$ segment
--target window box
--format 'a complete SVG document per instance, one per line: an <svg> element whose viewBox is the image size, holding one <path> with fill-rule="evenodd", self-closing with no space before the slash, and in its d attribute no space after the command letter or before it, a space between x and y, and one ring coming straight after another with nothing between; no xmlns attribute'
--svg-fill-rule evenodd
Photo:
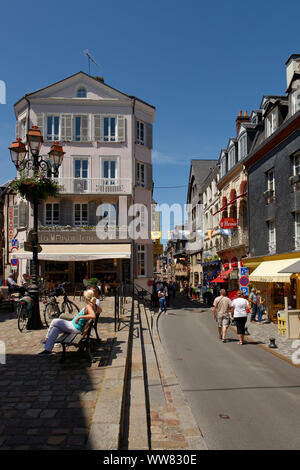
<svg viewBox="0 0 300 470"><path fill-rule="evenodd" d="M274 196L274 191L273 189L269 189L265 191L264 192L264 196L267 200L268 199Z"/></svg>
<svg viewBox="0 0 300 470"><path fill-rule="evenodd" d="M300 174L295 174L297 175L294 175L290 177L289 176L289 181L291 185L292 185L299 182L300 180Z"/></svg>

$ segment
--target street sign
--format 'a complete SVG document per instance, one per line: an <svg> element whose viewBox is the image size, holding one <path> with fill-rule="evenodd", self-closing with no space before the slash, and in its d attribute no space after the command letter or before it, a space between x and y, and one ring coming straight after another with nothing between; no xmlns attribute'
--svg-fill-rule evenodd
<svg viewBox="0 0 300 470"><path fill-rule="evenodd" d="M240 285L244 287L247 287L249 283L249 278L245 276L242 276L240 279Z"/></svg>
<svg viewBox="0 0 300 470"><path fill-rule="evenodd" d="M13 266L17 266L18 264L18 258L12 258L11 261L11 265Z"/></svg>
<svg viewBox="0 0 300 470"><path fill-rule="evenodd" d="M247 287L241 287L241 291L243 292L243 295L248 296L249 294L249 288Z"/></svg>
<svg viewBox="0 0 300 470"><path fill-rule="evenodd" d="M248 268L246 267L241 267L241 276L248 276L249 272Z"/></svg>

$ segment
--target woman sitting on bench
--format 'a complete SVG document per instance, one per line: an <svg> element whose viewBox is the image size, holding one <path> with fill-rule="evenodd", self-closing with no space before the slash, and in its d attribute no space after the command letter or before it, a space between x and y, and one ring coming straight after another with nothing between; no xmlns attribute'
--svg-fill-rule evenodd
<svg viewBox="0 0 300 470"><path fill-rule="evenodd" d="M84 327L89 319L95 320L96 317L94 312L95 308L96 298L92 289L84 291L84 298L87 305L75 317L72 321L70 321L59 318L52 320L49 328L47 332L46 339L42 342L45 344L44 351L40 352L39 355L51 355L56 340L59 334L64 333L74 334L83 333Z"/></svg>

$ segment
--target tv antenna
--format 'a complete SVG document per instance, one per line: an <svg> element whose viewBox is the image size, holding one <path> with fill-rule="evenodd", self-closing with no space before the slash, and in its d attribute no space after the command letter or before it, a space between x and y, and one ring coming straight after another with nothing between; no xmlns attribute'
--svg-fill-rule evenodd
<svg viewBox="0 0 300 470"><path fill-rule="evenodd" d="M91 56L88 50L87 49L83 51L84 53L88 58L88 66L89 76L90 74L90 63L92 62L98 67L99 67L98 65Z"/></svg>

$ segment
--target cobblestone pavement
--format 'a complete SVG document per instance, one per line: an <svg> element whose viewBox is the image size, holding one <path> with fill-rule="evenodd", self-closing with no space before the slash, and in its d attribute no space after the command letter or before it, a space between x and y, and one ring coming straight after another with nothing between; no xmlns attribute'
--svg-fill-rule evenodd
<svg viewBox="0 0 300 470"><path fill-rule="evenodd" d="M249 334L248 338L264 346L268 347L270 343L270 338L275 338L275 342L278 348L274 349L269 350L276 353L293 362L292 354L300 347L295 344L296 343L294 339L289 339L284 335L278 333L278 328L277 324L271 323L267 323L267 319L265 315L262 321L264 322L260 325L256 322L250 322L248 318L247 323L247 327Z"/></svg>
<svg viewBox="0 0 300 470"><path fill-rule="evenodd" d="M46 329L34 331L24 331L20 333L17 327L17 321L15 313L0 313L0 340L5 343L6 353L6 364L0 364L0 400L1 404L0 425L0 450L62 449L83 450L87 439L92 418L105 372L104 366L108 363L114 336L113 305L113 298L107 297L102 303L103 310L98 327L101 344L96 347L94 354L95 362L89 367L87 359L77 354L75 347L70 349L63 364L59 363L61 347L54 348L55 355L47 357L40 357L36 354L43 349L39 341L44 338ZM80 307L84 304L76 297L75 301Z"/></svg>

